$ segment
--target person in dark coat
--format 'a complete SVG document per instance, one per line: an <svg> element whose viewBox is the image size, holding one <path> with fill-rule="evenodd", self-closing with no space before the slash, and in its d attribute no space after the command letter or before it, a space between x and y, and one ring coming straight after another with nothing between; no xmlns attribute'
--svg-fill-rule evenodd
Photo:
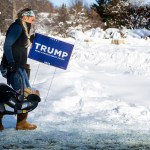
<svg viewBox="0 0 150 150"><path fill-rule="evenodd" d="M10 84L14 90L19 92L21 88L21 81L19 80L19 76L20 74L23 78L24 89L29 89L31 88L26 70L28 48L30 45L32 41L34 36L30 36L30 30L35 20L35 15L33 11L29 8L27 8L22 10L17 14L18 19L16 19L14 23L11 24L7 31L4 46L4 52L1 64L2 67L7 69L8 70L6 76L9 85ZM17 120L16 129L19 130L32 130L37 128L37 126L33 124L31 124L26 121L27 119L28 113L21 113L17 115ZM3 113L0 113L0 130L3 130L4 128L2 124Z"/></svg>

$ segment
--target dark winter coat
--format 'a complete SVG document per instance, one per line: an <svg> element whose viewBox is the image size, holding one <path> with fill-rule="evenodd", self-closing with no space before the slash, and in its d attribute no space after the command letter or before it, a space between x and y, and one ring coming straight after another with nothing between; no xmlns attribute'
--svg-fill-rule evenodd
<svg viewBox="0 0 150 150"><path fill-rule="evenodd" d="M20 19L18 19L13 23L11 24L6 34L6 37L4 45L4 52L1 64L3 65L1 66L7 66L11 63L15 63L15 65L19 68L24 68L26 67L27 59L27 48L28 36L26 34L25 29ZM30 27L29 26L28 29L28 33L30 29Z"/></svg>

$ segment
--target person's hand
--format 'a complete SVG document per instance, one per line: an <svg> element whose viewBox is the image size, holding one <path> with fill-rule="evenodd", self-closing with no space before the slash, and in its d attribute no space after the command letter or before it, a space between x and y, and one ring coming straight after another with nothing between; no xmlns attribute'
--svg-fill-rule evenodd
<svg viewBox="0 0 150 150"><path fill-rule="evenodd" d="M9 72L15 72L19 69L18 68L14 62L13 62L9 64L7 68Z"/></svg>

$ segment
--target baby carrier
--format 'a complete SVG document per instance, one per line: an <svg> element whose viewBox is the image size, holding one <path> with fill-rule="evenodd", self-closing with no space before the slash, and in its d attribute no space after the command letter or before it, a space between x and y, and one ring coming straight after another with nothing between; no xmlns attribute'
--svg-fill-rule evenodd
<svg viewBox="0 0 150 150"><path fill-rule="evenodd" d="M26 113L31 111L35 109L38 105L38 104L41 100L39 96L35 94L31 94L26 97L24 95L24 89L23 78L21 74L19 74L20 76L21 85L22 85L19 93L12 89L11 87L4 83L0 83L0 112L2 112L4 114L12 114Z"/></svg>

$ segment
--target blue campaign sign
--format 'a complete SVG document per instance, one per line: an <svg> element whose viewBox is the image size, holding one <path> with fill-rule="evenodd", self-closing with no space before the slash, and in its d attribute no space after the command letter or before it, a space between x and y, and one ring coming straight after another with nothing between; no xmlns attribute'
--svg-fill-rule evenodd
<svg viewBox="0 0 150 150"><path fill-rule="evenodd" d="M28 56L30 58L40 62L60 68L65 69L67 69L67 67L74 45L58 40L53 38L42 35L38 33L35 34L36 38L34 40Z"/></svg>

